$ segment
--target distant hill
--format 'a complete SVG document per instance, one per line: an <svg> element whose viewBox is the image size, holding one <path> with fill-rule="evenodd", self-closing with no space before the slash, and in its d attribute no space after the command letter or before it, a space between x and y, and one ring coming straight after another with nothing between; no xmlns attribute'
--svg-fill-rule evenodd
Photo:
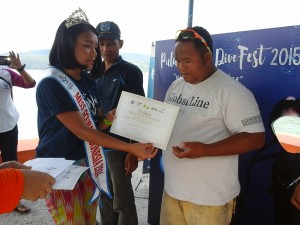
<svg viewBox="0 0 300 225"><path fill-rule="evenodd" d="M34 50L36 51L23 52L19 53L19 54L23 64L24 62L26 65L26 69L32 69L37 70L46 68L49 64L49 60L48 59L50 50Z"/></svg>
<svg viewBox="0 0 300 225"><path fill-rule="evenodd" d="M25 63L27 69L33 69L37 70L47 68L49 63L48 59L50 50L33 50L35 51L24 52L20 52L19 54L23 64L24 63ZM139 54L131 53L121 53L124 59L136 65L140 68L143 73L148 73L149 69L149 67L150 55ZM8 55L6 54L0 54L1 55Z"/></svg>
<svg viewBox="0 0 300 225"><path fill-rule="evenodd" d="M128 61L134 64L140 68L143 73L144 74L149 72L150 55L139 54L131 53L121 53L122 56L124 60Z"/></svg>

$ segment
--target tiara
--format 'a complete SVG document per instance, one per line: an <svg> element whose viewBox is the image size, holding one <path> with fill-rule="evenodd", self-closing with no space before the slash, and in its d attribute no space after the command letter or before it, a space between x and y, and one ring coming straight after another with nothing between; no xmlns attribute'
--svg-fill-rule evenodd
<svg viewBox="0 0 300 225"><path fill-rule="evenodd" d="M68 28L74 25L82 23L89 23L89 21L84 11L80 8L77 9L79 10L76 10L69 16L70 17L66 19L66 23L65 24L66 28Z"/></svg>

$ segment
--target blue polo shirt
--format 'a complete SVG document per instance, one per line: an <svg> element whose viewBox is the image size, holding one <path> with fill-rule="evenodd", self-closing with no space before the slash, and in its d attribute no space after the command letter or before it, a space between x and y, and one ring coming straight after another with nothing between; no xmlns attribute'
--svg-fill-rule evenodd
<svg viewBox="0 0 300 225"><path fill-rule="evenodd" d="M106 114L111 110L116 108L118 104L122 91L124 91L143 96L145 96L143 85L143 74L141 70L135 65L124 60L120 55L116 62L100 77L96 79L98 97L100 106L102 113ZM104 132L109 135L124 141L129 142L129 139L110 133L110 128L108 128L102 132Z"/></svg>

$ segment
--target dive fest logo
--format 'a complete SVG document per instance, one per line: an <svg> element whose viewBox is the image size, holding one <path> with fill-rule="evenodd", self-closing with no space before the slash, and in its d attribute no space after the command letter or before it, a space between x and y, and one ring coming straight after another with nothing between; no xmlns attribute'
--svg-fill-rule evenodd
<svg viewBox="0 0 300 225"><path fill-rule="evenodd" d="M244 64L250 64L254 69L265 64L263 63L267 63L271 66L292 66L292 65L296 66L300 65L300 47L296 47L292 46L280 48L270 47L265 47L261 44L257 48L252 51L246 46L240 45L237 46L238 54L232 54L228 53L222 48L217 48L215 52L215 64L217 67L226 64L236 63L239 65L239 69L243 71ZM267 58L271 60L266 62L266 54L270 54L271 52L271 57Z"/></svg>
<svg viewBox="0 0 300 225"><path fill-rule="evenodd" d="M215 66L226 72L234 71L236 76L240 73L242 76L247 70L260 69L262 68L283 74L287 74L291 72L290 74L296 74L291 70L298 68L300 64L300 26L292 26L288 27L272 28L252 31L246 31L212 35L214 47L213 58ZM163 42L161 43L169 46L169 48L162 47L158 54L157 53L158 60L156 60L157 65L157 69L171 71L175 79L179 78L180 75L176 67L176 61L174 53L174 40L169 40L169 43Z"/></svg>
<svg viewBox="0 0 300 225"><path fill-rule="evenodd" d="M216 48L214 56L215 66L219 66L227 64L238 64L238 68L242 71L245 64L250 64L252 68L256 68L263 65L267 63L271 66L300 66L300 46L292 46L280 48L272 47L266 47L261 44L253 50L246 46L240 45L236 46L237 53L229 53L223 48ZM161 52L160 61L160 69L164 69L166 67L173 68L171 67L176 67L176 62L173 50L169 54L166 52ZM265 57L267 53L268 57ZM269 59L267 62L266 58ZM269 56L271 53L271 58Z"/></svg>

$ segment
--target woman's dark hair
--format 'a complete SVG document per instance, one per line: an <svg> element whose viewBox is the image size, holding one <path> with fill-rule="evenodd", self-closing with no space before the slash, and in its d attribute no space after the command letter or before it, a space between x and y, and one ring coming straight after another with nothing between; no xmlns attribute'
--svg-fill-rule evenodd
<svg viewBox="0 0 300 225"><path fill-rule="evenodd" d="M69 69L80 68L84 69L77 61L75 57L75 50L76 40L79 35L84 32L88 31L92 31L96 36L98 35L96 30L91 24L87 23L80 23L72 26L68 28L65 26L66 20L60 24L55 37L54 42L50 51L49 60L50 65L56 67ZM90 71L92 76L101 75L104 71L102 60L99 48L96 48L97 54L93 67L94 68Z"/></svg>
<svg viewBox="0 0 300 225"><path fill-rule="evenodd" d="M274 106L271 112L270 119L270 125L277 119L283 115L281 114L285 111L283 110L292 109L300 115L300 99L282 99Z"/></svg>
<svg viewBox="0 0 300 225"><path fill-rule="evenodd" d="M282 99L278 102L275 105L272 109L269 119L269 127L272 127L272 123L276 120L282 116L283 116L283 112L288 109L292 109L300 115L300 99L296 99L294 98L290 99L288 98L284 98L286 99ZM278 141L273 131L271 134L271 135L273 138L273 143L277 143Z"/></svg>

